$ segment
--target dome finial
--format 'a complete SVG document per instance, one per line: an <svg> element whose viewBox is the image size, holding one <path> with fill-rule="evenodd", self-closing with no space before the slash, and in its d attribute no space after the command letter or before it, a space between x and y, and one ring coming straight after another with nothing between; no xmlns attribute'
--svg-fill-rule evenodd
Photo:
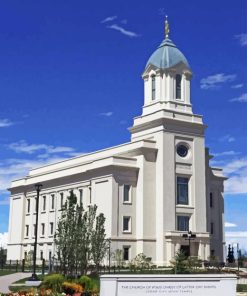
<svg viewBox="0 0 247 296"><path fill-rule="evenodd" d="M165 38L168 39L169 37L170 28L169 25L168 21L168 17L166 14L165 18L166 16L165 25Z"/></svg>

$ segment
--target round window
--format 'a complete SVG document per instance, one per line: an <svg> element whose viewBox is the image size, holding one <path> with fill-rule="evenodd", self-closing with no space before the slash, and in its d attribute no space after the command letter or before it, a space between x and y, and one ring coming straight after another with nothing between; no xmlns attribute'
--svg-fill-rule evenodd
<svg viewBox="0 0 247 296"><path fill-rule="evenodd" d="M177 146L177 154L181 157L186 157L188 153L188 149L187 146L186 146L182 144L181 144Z"/></svg>

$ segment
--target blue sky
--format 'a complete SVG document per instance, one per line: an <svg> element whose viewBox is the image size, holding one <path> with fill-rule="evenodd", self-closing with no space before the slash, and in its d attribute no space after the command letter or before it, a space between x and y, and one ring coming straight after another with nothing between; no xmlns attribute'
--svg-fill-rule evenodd
<svg viewBox="0 0 247 296"><path fill-rule="evenodd" d="M163 39L163 26L165 15L168 14L171 29L170 37L187 58L193 71L192 98L194 112L204 116L204 123L209 126L206 133L206 142L215 156L211 165L223 167L227 176L232 177L226 182L225 207L227 242L238 242L247 250L247 155L246 151L247 109L247 24L246 20L247 4L245 0L209 1L126 1L47 1L14 1L0 2L0 191L0 240L4 241L8 227L9 200L6 190L11 180L26 175L30 168L84 153L127 142L130 138L127 128L132 125L133 117L141 114L141 108L143 104L143 85L141 74L149 57Z"/></svg>

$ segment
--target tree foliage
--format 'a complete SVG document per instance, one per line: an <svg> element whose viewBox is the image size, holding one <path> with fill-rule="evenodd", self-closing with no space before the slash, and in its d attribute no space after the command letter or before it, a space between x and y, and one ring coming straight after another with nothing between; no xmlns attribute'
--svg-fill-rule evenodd
<svg viewBox="0 0 247 296"><path fill-rule="evenodd" d="M0 267L4 265L6 261L6 254L4 249L1 245L0 250Z"/></svg>
<svg viewBox="0 0 247 296"><path fill-rule="evenodd" d="M55 236L55 243L57 252L58 260L60 264L61 272L68 275L83 274L87 273L89 263L93 263L98 267L105 255L106 251L105 230L104 226L105 218L102 213L96 216L97 206L93 205L88 207L87 211L84 210L83 206L77 204L77 199L72 190L63 208L61 216L58 222L57 230Z"/></svg>
<svg viewBox="0 0 247 296"><path fill-rule="evenodd" d="M181 250L177 252L174 258L171 262L172 267L173 265L173 270L175 274L180 274L187 273L188 271L188 259L184 252Z"/></svg>
<svg viewBox="0 0 247 296"><path fill-rule="evenodd" d="M130 270L135 271L140 271L140 272L144 270L150 269L152 265L151 258L146 256L144 253L140 253L133 259L132 259L129 266L130 266Z"/></svg>
<svg viewBox="0 0 247 296"><path fill-rule="evenodd" d="M123 266L124 261L123 260L123 250L119 249L116 249L114 253L113 254L113 258L115 262L118 267Z"/></svg>

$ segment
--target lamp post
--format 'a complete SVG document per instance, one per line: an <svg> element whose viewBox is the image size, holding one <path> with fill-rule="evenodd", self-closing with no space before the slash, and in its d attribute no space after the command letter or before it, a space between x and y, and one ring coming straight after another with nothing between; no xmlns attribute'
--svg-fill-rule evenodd
<svg viewBox="0 0 247 296"><path fill-rule="evenodd" d="M111 261L110 263L111 257L111 239L109 238L107 239L108 245L108 254L109 268L109 275L110 273L110 265Z"/></svg>
<svg viewBox="0 0 247 296"><path fill-rule="evenodd" d="M188 232L187 234L183 234L182 237L189 241L189 258L191 255L191 240L194 240L196 238L196 234L193 234L192 231L188 231Z"/></svg>
<svg viewBox="0 0 247 296"><path fill-rule="evenodd" d="M29 281L39 281L39 280L36 274L36 265L37 249L37 245L38 227L38 222L39 204L39 197L42 185L41 183L37 183L36 185L35 183L35 188L37 193L36 208L36 216L35 233L34 251L33 256L33 273Z"/></svg>

